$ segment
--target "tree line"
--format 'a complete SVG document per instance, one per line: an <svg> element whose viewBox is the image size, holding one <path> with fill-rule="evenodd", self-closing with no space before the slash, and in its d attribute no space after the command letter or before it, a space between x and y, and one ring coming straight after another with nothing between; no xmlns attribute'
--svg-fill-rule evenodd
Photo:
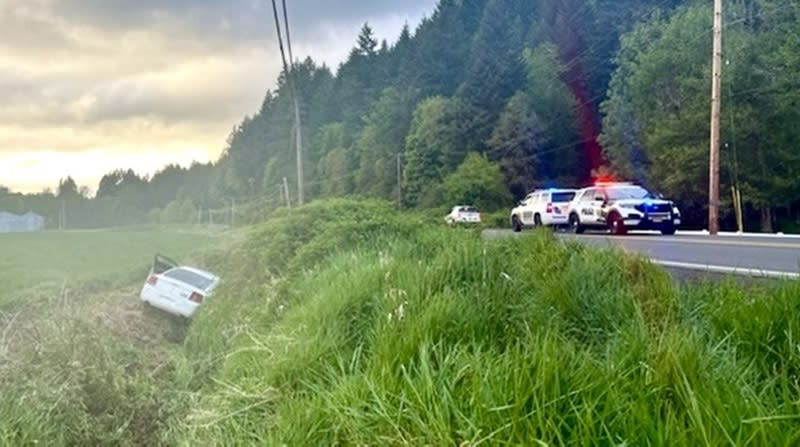
<svg viewBox="0 0 800 447"><path fill-rule="evenodd" d="M350 54L335 72L309 59L293 62L291 70L301 107L306 196L312 199L346 195L399 200L404 207L427 208L468 200L488 210L506 208L535 187L584 185L601 173L639 182L680 202L691 225L703 226L707 199L712 5L698 0L441 0L433 13L412 30L405 26L396 42L378 41L369 25L363 27ZM742 191L749 228L792 230L800 215L800 153L792 144L800 140L797 73L800 68L800 7L797 0L728 0L725 13L722 192L734 185ZM84 226L101 226L150 220L193 219L197 208L223 207L229 200L282 202L282 178L287 177L291 196L296 196L292 106L285 72L280 75L275 89L267 92L260 109L233 128L218 161L185 169L171 166L147 179L128 171L117 171L102 178L96 198L86 198L67 179L56 192L25 196L0 193L0 209L15 199L31 209L62 199L86 206ZM725 225L731 227L734 215L728 199L722 206Z"/></svg>

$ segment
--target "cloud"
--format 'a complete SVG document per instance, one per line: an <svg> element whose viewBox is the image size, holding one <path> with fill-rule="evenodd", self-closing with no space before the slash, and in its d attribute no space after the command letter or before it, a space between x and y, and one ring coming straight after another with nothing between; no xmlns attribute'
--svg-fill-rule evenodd
<svg viewBox="0 0 800 447"><path fill-rule="evenodd" d="M95 159L98 166L88 169L99 176L111 169L113 157L135 165L160 166L173 155L145 159L143 154L155 151L183 156L203 154L203 160L216 158L223 148L229 130L245 116L257 110L267 89L274 86L281 66L269 0L0 0L0 127L0 183L30 190L30 183L53 184L54 169L83 166ZM379 38L395 39L404 23L414 24L433 9L435 0L409 0L402 2L383 0L342 0L338 1L288 0L295 58L309 56L334 68L346 57L363 22L370 22ZM9 179L12 175L26 177L25 185ZM30 161L58 158L58 164Z"/></svg>

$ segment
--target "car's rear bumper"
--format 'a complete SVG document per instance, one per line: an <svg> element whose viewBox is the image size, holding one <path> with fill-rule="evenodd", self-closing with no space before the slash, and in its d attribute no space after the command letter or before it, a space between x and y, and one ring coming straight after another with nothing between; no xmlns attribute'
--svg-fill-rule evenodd
<svg viewBox="0 0 800 447"><path fill-rule="evenodd" d="M175 315L187 318L191 318L199 306L200 305L186 300L184 302L179 302L175 300L167 299L159 295L156 289L147 285L145 285L140 293L140 299L148 304L165 312Z"/></svg>
<svg viewBox="0 0 800 447"><path fill-rule="evenodd" d="M546 215L542 217L542 224L548 226L560 226L569 224L569 219L567 215L555 214L550 215Z"/></svg>
<svg viewBox="0 0 800 447"><path fill-rule="evenodd" d="M681 223L681 218L652 219L648 218L627 218L623 221L626 228L633 230L659 230L679 227Z"/></svg>

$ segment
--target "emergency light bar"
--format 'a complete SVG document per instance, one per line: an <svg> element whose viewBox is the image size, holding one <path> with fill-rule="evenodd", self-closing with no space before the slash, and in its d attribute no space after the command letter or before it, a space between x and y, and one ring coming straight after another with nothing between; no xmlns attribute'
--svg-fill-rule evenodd
<svg viewBox="0 0 800 447"><path fill-rule="evenodd" d="M594 186L607 186L624 185L629 186L634 184L631 182L616 182L600 181L594 183Z"/></svg>

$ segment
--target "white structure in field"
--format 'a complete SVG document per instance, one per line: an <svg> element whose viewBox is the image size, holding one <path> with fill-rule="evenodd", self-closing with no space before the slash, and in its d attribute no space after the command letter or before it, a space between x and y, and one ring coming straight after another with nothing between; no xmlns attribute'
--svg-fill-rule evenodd
<svg viewBox="0 0 800 447"><path fill-rule="evenodd" d="M44 230L44 218L37 214L30 212L23 215L18 215L11 213L0 211L0 233L25 232L32 232Z"/></svg>

